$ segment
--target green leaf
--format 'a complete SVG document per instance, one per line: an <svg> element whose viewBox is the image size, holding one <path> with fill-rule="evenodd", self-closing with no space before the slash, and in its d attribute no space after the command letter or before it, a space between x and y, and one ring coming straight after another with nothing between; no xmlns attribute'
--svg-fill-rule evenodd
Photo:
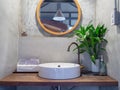
<svg viewBox="0 0 120 90"><path fill-rule="evenodd" d="M82 49L81 48L80 53L83 53L87 50Z"/></svg>
<svg viewBox="0 0 120 90"><path fill-rule="evenodd" d="M105 42L107 43L109 42L105 39L101 39Z"/></svg>
<svg viewBox="0 0 120 90"><path fill-rule="evenodd" d="M95 56L93 54L91 57L92 62L95 64Z"/></svg>
<svg viewBox="0 0 120 90"><path fill-rule="evenodd" d="M109 43L108 42L104 37L107 31L107 29L104 24L99 24L95 27L91 22L89 24L85 26L81 25L79 29L74 31L74 35L75 35L77 36L76 41L79 42L79 46L78 48L80 49L80 53L82 53L87 52L90 56L92 62L95 63L95 61L98 57L101 51L104 50L105 52L105 48L104 47L106 46L102 47L101 48L102 44L103 43L104 43L103 45L108 45L105 43ZM76 50L77 50L77 48L73 49Z"/></svg>
<svg viewBox="0 0 120 90"><path fill-rule="evenodd" d="M106 49L105 48L101 48L101 50L106 51Z"/></svg>

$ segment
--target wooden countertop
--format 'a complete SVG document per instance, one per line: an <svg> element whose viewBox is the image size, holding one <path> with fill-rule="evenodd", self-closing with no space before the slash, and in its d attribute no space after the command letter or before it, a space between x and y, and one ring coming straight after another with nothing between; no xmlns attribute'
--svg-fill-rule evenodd
<svg viewBox="0 0 120 90"><path fill-rule="evenodd" d="M49 85L53 86L60 85L64 85L71 86L69 85L76 86L82 86L80 85L85 86L118 86L118 81L117 81L114 79L108 76L91 76L93 75L87 76L82 76L74 79L64 80L53 80L41 78L38 75L38 73L14 73L6 77L1 80L0 81L0 86L22 86L20 85L25 86L25 85L30 86L28 85L32 86L30 85L34 86L32 85L39 86L37 85L42 86L46 86L44 85L49 86Z"/></svg>

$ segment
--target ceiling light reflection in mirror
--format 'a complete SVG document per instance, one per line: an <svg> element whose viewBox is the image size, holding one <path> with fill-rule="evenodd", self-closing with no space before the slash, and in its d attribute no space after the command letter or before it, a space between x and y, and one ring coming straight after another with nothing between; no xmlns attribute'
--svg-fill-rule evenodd
<svg viewBox="0 0 120 90"><path fill-rule="evenodd" d="M63 35L67 34L71 32L79 25L81 17L81 10L80 5L77 0L73 0L73 1L70 0L70 2L47 2L46 0L44 1L45 0L40 0L40 2L38 4L36 12L37 21L38 23L43 29L44 30L48 33L54 35Z"/></svg>

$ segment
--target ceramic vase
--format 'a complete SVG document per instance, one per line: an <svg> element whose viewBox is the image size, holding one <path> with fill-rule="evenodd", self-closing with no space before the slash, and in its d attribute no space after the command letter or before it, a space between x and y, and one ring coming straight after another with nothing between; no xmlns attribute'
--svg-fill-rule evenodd
<svg viewBox="0 0 120 90"><path fill-rule="evenodd" d="M100 68L100 61L101 60L97 59L95 61L95 65L92 61L92 70L90 71L97 73L99 72Z"/></svg>

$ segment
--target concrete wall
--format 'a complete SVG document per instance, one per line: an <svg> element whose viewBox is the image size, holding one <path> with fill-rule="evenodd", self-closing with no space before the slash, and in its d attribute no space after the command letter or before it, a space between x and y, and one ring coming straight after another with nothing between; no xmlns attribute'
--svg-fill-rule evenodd
<svg viewBox="0 0 120 90"><path fill-rule="evenodd" d="M13 1L7 0L1 0L0 3L0 63L1 61L0 66L0 78L2 78L13 72L16 68L16 64L18 59L18 36L19 30L18 26L19 20L19 12L20 6L19 8L20 2L20 0L11 0Z"/></svg>
<svg viewBox="0 0 120 90"><path fill-rule="evenodd" d="M75 41L75 38L59 37L47 37L40 33L37 26L35 18L35 12L37 4L39 0L6 0L1 0L0 3L0 55L1 59L0 68L0 78L9 74L15 70L17 61L18 53L18 39L19 29L21 29L20 33L21 32L25 31L26 32L28 36L26 37L20 37L19 48L19 58L33 57L37 57L39 58L41 63L44 62L60 61L69 62L76 62L77 58L76 54L71 52L67 52L66 50L68 45L73 41ZM120 28L119 27L111 26L110 22L111 18L111 13L113 9L113 4L114 0L97 0L97 3L96 0L79 0L81 7L83 15L82 16L82 24L86 25L89 21L93 20L93 23L101 23L105 23L109 30L108 34L107 34L106 38L108 38L108 42L109 42L107 47L108 63L107 62L108 71L109 75L115 78L120 81L120 71L118 71L120 67L119 52L120 50L119 45L120 31L119 33ZM96 90L99 88L97 87L77 87L79 88L74 88L74 90L88 90L88 88L92 90ZM31 90L35 88L33 87L34 88L29 87L18 87L18 90L29 89ZM88 62L84 62L88 67L86 68L90 68L90 66L86 63L90 63L84 58L83 54L82 59ZM38 87L35 89L43 88L48 89L51 87ZM21 21L19 16L21 12L22 15L21 18ZM21 1L21 11L19 6L20 5L20 1ZM67 89L70 87L64 87L63 90L67 88ZM1 90L3 89L4 90L4 88L0 88ZM20 23L20 27L18 26ZM12 88L15 89L15 87Z"/></svg>
<svg viewBox="0 0 120 90"><path fill-rule="evenodd" d="M70 43L76 40L74 39L76 38L60 37L48 37L43 35L39 30L36 24L35 13L36 7L39 0L22 0L22 5L21 3L22 11L22 28L21 32L26 32L28 36L26 37L20 37L19 48L19 58L26 58L35 57L39 58L41 63L48 62L55 62L53 61L60 62L77 62L77 54L74 52L72 52L73 47L74 49L74 44L71 48L71 52L67 52L67 48ZM82 14L82 19L81 23L85 25L86 23L87 25L92 19L94 24L95 22L95 14L96 0L79 0L80 6L81 4ZM89 57L84 55L80 58L83 59L83 62L88 69L91 67L89 63L90 63ZM97 85L96 87L93 86L91 87L77 87L72 90L88 90L88 89L89 88L89 90L99 90L98 89ZM33 87L18 87L18 90L23 90L27 89L32 90ZM68 87L62 87L62 90L66 90L70 88ZM37 87L36 88L36 89L40 89L42 90L43 87ZM48 90L51 88L49 87L44 87L47 90Z"/></svg>
<svg viewBox="0 0 120 90"><path fill-rule="evenodd" d="M36 19L35 14L36 8L39 1L40 0L21 0L22 4L21 3L22 11L22 31L20 32L27 31L25 32L29 35L27 36L33 36L46 37L41 33L40 33L36 23ZM95 4L96 0L90 0L92 1L86 0L78 0L81 6L83 16L82 14L82 24L86 24L92 20L93 20L93 24L95 21ZM71 9L69 8L68 8L66 9Z"/></svg>
<svg viewBox="0 0 120 90"><path fill-rule="evenodd" d="M114 1L116 0L97 0L96 7L96 24L101 23L107 24L105 25L107 26L109 31L108 32L106 36L107 40L108 40L107 49L107 58L105 58L107 61L108 74L119 81L119 90L120 88L120 69L119 71L120 67L120 54L119 56L120 52L120 40L119 42L120 36L120 30L119 26L117 26L111 25L111 14L114 8Z"/></svg>
<svg viewBox="0 0 120 90"><path fill-rule="evenodd" d="M39 30L36 24L36 20L35 15L36 8L39 0L23 0L21 5L22 9L22 28L21 32L25 31L26 32L28 36L26 37L20 37L19 50L19 58L39 57L37 58L39 58L41 62L47 62L58 61L71 62L75 62L77 61L77 57L75 53L72 52L72 48L71 47L71 52L67 52L67 48L70 43L76 40L74 39L76 38L58 37L48 37L43 35ZM80 6L81 4L82 14L82 19L81 23L85 25L86 23L87 25L92 19L94 24L95 20L95 6L96 0L79 0ZM82 62L88 67L86 68L90 69L91 65L86 63L90 63L89 57L87 57L87 59L83 56L81 56L81 59L86 59ZM74 45L73 46L74 48Z"/></svg>

